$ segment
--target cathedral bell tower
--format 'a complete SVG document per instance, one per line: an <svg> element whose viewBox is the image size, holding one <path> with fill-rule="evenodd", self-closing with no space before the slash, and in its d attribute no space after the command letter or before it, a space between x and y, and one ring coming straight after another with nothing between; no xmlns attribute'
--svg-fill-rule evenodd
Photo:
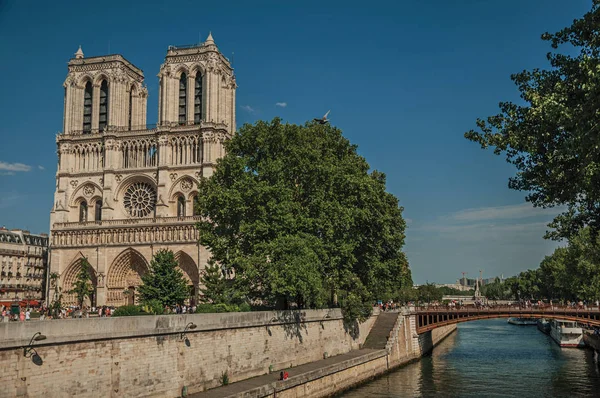
<svg viewBox="0 0 600 398"><path fill-rule="evenodd" d="M144 78L142 70L136 67L120 55L110 55L85 58L80 46L73 59L68 62L68 74L64 84L65 89L64 108L64 121L63 130L64 134L75 133L91 133L104 131L112 128L117 129L130 129L134 126L145 126L146 115L147 90L143 85Z"/></svg>
<svg viewBox="0 0 600 398"><path fill-rule="evenodd" d="M63 131L56 136L58 164L54 205L50 213L50 272L57 275L50 288L50 298L62 291L64 305L76 305L76 297L71 293L81 267L88 265L94 293L87 304L117 306L137 302L137 289L156 251L164 248L172 250L189 287L189 303L198 301L200 276L210 257L208 250L198 244L199 234L196 225L200 218L197 206L200 180L213 174L217 159L225 154L224 143L235 133L235 78L229 60L220 53L211 34L204 43L182 46L170 46L159 74L159 112L157 125L146 125L147 90L144 86L143 72L120 55L106 55L86 58L80 47L69 63L65 86Z"/></svg>
<svg viewBox="0 0 600 398"><path fill-rule="evenodd" d="M175 46L169 46L167 54L158 74L159 80L159 125L195 125L203 122L221 124L225 124L230 135L235 131L235 94L236 82L229 60L220 53L210 33L205 42L197 45Z"/></svg>

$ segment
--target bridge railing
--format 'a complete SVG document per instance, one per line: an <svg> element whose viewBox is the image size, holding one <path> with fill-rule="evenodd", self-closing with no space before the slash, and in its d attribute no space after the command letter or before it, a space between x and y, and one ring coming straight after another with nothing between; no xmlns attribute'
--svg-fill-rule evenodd
<svg viewBox="0 0 600 398"><path fill-rule="evenodd" d="M538 313L566 313L571 314L595 312L600 312L600 308L596 306L579 307L579 306L574 307L563 305L551 305L524 306L517 305L487 306L456 306L456 307L444 305L434 306L436 305L409 307L410 311L415 313L424 312L448 312L471 313L496 313L503 312Z"/></svg>

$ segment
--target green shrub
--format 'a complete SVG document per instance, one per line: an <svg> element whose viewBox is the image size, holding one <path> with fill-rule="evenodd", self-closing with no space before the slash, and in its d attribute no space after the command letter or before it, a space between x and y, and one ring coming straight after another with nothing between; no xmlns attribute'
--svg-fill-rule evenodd
<svg viewBox="0 0 600 398"><path fill-rule="evenodd" d="M226 371L222 373L220 380L221 385L223 385L224 386L229 384L229 381L228 372Z"/></svg>
<svg viewBox="0 0 600 398"><path fill-rule="evenodd" d="M112 315L113 317L124 316L131 316L148 315L139 307L141 306L133 305L126 305L117 308Z"/></svg>
<svg viewBox="0 0 600 398"><path fill-rule="evenodd" d="M145 312L149 314L156 315L161 315L164 313L164 309L163 305L161 301L156 299L152 299L147 301L142 304L141 309Z"/></svg>
<svg viewBox="0 0 600 398"><path fill-rule="evenodd" d="M207 303L203 304L199 304L196 309L196 313L215 313L238 312L249 312L251 309L250 305L246 303L240 305L219 303L220 304L210 304Z"/></svg>

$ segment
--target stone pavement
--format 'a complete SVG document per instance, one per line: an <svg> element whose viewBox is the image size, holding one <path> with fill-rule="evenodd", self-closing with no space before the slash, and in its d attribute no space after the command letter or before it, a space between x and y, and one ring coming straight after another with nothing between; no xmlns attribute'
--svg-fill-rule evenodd
<svg viewBox="0 0 600 398"><path fill-rule="evenodd" d="M279 381L279 376L281 369L272 373L232 383L228 385L189 395L189 397L198 398L250 397L261 397L271 394L275 391L281 391L306 382L312 380L319 378L374 359L378 357L387 355L385 350L371 349L360 349L325 359L286 369L289 374L289 379L284 381Z"/></svg>

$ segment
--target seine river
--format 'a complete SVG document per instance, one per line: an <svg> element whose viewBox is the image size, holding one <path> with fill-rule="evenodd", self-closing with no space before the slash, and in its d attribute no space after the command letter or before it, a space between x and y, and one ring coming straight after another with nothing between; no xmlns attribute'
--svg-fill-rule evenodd
<svg viewBox="0 0 600 398"><path fill-rule="evenodd" d="M463 323L458 326L458 330L435 347L431 355L341 395L346 398L381 397L587 397L600 397L600 369L597 364L594 351L585 349L560 348L546 335L537 330L536 326L522 326L508 325L506 319L498 319Z"/></svg>

